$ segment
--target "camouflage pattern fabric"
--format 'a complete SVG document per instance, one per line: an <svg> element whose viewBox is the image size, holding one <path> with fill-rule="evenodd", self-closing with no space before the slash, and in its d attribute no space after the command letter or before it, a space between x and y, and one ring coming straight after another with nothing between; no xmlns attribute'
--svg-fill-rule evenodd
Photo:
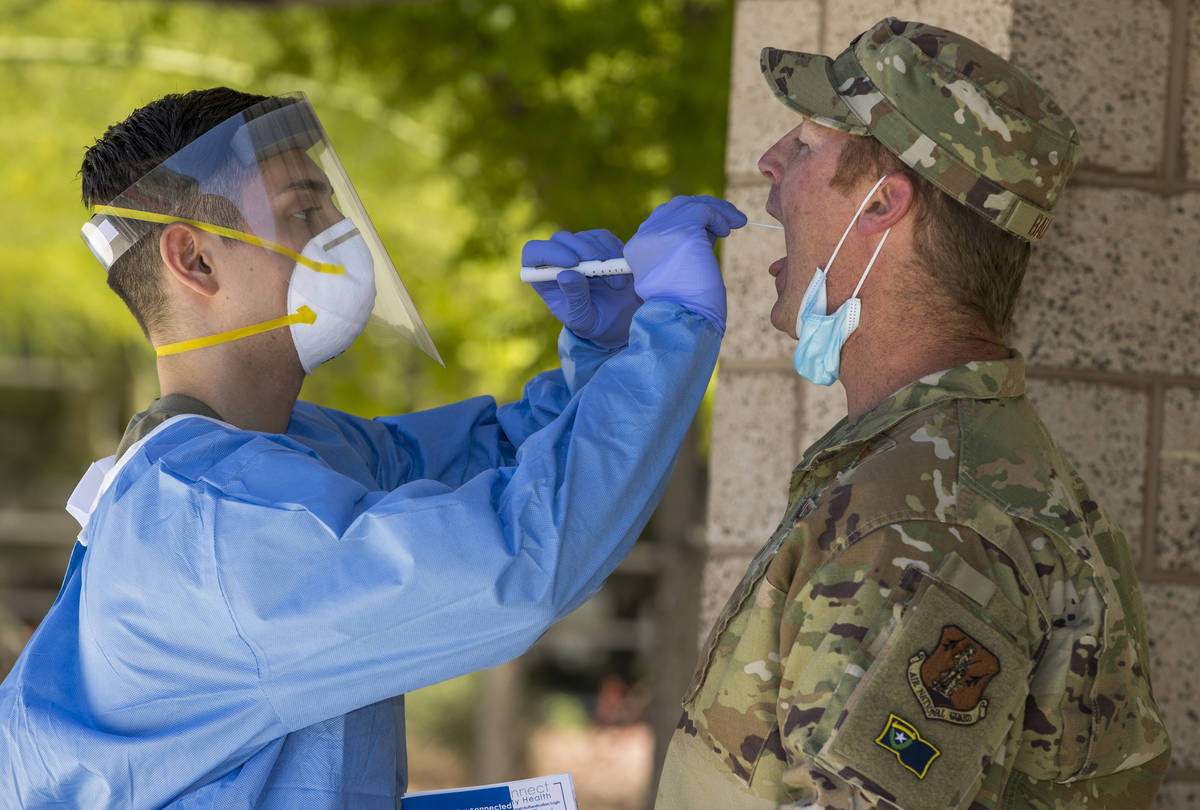
<svg viewBox="0 0 1200 810"><path fill-rule="evenodd" d="M1079 138L1074 124L1052 98L1028 76L988 49L958 34L921 23L886 18L861 35L837 58L766 48L761 53L761 70L773 92L784 104L822 124L854 134L873 136L923 177L1002 228L1032 242L1041 238L1052 220L1051 212L1079 158Z"/></svg>
<svg viewBox="0 0 1200 810"><path fill-rule="evenodd" d="M711 631L666 758L657 808L899 808L906 810L1025 808L1148 808L1168 766L1169 742L1151 691L1143 606L1125 538L1054 445L1024 394L1024 363L1016 352L1006 361L974 363L920 379L854 421L843 420L809 450L791 479L790 502L782 524L754 560Z"/></svg>

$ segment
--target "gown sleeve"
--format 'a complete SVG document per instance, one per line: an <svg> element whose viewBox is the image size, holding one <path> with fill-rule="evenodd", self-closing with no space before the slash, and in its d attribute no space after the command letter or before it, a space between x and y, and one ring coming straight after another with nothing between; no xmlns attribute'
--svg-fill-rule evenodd
<svg viewBox="0 0 1200 810"><path fill-rule="evenodd" d="M477 397L423 411L369 419L300 402L287 433L312 447L328 461L331 453L350 448L365 466L365 474L382 488L391 490L413 479L432 479L457 487L484 470L513 463L517 446L555 419L605 362L620 350L601 348L563 328L558 339L560 367L537 375L525 385L521 400L497 406L491 397ZM353 465L343 466L341 472L351 473Z"/></svg>
<svg viewBox="0 0 1200 810"><path fill-rule="evenodd" d="M420 687L503 662L525 650L554 622L588 598L628 552L661 496L678 450L710 378L721 337L705 318L669 302L645 303L634 319L629 346L586 369L563 372L554 395L532 395L511 450L458 476L414 478L392 489L376 488L330 467L315 451L286 437L235 431L201 419L182 420L151 439L96 512L88 529L120 541L91 543L85 585L92 653L113 688L96 690L107 716L124 732L150 733L169 721L154 700L165 689L188 696L190 717L225 718L258 694L278 722L260 730L264 740ZM130 555L137 555L136 586L131 582ZM436 417L419 432L436 436Z"/></svg>

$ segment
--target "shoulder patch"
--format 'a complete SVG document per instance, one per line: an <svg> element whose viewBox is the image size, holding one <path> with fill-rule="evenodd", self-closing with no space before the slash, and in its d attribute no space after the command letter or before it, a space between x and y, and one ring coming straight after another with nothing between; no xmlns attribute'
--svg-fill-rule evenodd
<svg viewBox="0 0 1200 810"><path fill-rule="evenodd" d="M833 727L812 758L821 769L902 810L957 810L970 803L984 777L984 772L1006 740L1025 703L1032 661L1028 652L969 599L932 576L921 576L906 610L894 622L864 674L845 684L851 691Z"/></svg>
<svg viewBox="0 0 1200 810"><path fill-rule="evenodd" d="M990 681L1000 670L1000 660L987 648L956 625L944 625L940 638L932 650L921 649L909 659L907 674L909 685L927 718L963 725L972 725L985 717L988 701L982 698L982 693Z"/></svg>
<svg viewBox="0 0 1200 810"><path fill-rule="evenodd" d="M940 750L928 741L923 739L916 728L893 713L889 715L888 720L875 742L882 747L894 753L901 765L916 775L918 779L924 779L933 761L941 754Z"/></svg>

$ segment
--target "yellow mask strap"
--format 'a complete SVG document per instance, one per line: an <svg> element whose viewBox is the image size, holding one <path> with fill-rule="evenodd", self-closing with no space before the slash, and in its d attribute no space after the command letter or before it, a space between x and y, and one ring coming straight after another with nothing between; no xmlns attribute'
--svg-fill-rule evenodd
<svg viewBox="0 0 1200 810"><path fill-rule="evenodd" d="M253 325L232 330L205 337L181 341L156 347L156 356L161 357L213 346L270 331L296 323L313 324L317 318L316 313L307 306L301 306L296 313Z"/></svg>
<svg viewBox="0 0 1200 810"><path fill-rule="evenodd" d="M276 252L310 268L317 272L333 274L344 274L346 268L342 265L321 263L302 255L282 244L269 240L262 239L252 234L187 218L107 205L99 205L94 208L96 213L161 224L182 223L216 235L237 240Z"/></svg>

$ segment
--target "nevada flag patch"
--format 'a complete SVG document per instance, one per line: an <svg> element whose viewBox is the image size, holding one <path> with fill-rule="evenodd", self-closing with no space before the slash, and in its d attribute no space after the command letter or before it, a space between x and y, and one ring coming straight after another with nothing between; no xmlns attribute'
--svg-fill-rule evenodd
<svg viewBox="0 0 1200 810"><path fill-rule="evenodd" d="M914 726L894 714L890 714L887 723L875 741L879 745L895 754L899 762L920 779L924 778L931 764L941 753L935 746L922 738Z"/></svg>

